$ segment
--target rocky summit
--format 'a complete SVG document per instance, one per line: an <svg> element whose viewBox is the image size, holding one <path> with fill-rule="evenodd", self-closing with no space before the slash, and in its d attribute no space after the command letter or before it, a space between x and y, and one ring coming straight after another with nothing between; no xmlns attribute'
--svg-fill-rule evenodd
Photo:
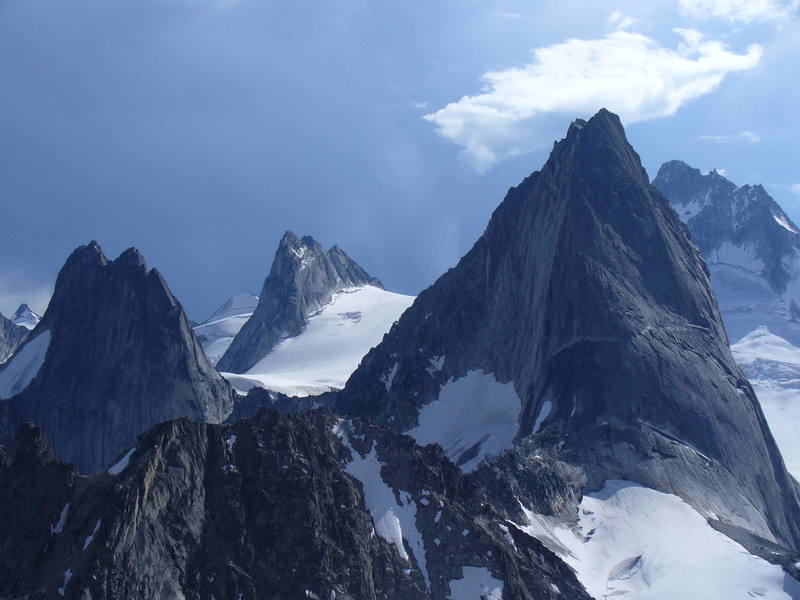
<svg viewBox="0 0 800 600"><path fill-rule="evenodd" d="M599 489L607 479L633 480L657 490L676 494L708 517L797 549L800 545L800 506L796 484L787 473L752 388L733 360L702 257L666 199L651 184L616 115L603 110L588 121L575 120L564 139L556 143L546 165L510 191L494 213L485 232L460 262L420 295L379 346L366 356L334 404L340 413L373 420L409 434L422 443L438 442L452 460L467 469L532 436L586 472L589 490Z"/></svg>
<svg viewBox="0 0 800 600"><path fill-rule="evenodd" d="M310 236L300 238L288 230L284 235L275 254L270 272L265 281L254 313L237 334L230 346L216 365L221 372L244 373L270 352L282 339L299 335L307 325L309 317L329 303L336 292L348 288L369 285L382 289L381 283L365 271L336 245L327 250Z"/></svg>
<svg viewBox="0 0 800 600"><path fill-rule="evenodd" d="M194 420L217 422L224 420L233 408L233 394L227 382L209 364L180 305L157 270L148 268L138 250L129 249L110 262L95 242L74 250L60 271L49 307L27 340L0 369L0 441L9 445L21 423L31 420L41 427L59 458L76 464L81 472L94 472L106 466L121 450L133 444L139 434L160 421L183 416Z"/></svg>

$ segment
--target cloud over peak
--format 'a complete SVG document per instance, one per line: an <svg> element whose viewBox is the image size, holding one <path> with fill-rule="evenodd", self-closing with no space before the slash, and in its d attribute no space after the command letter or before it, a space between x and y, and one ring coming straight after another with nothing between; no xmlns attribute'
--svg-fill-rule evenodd
<svg viewBox="0 0 800 600"><path fill-rule="evenodd" d="M438 135L463 147L464 155L478 172L485 172L497 161L532 150L549 142L553 133L550 116L589 115L604 106L619 114L627 124L669 116L689 101L714 91L728 73L754 68L764 52L760 46L751 44L743 55L733 52L720 42L707 40L698 31L682 29L677 31L682 40L676 49L664 48L652 37L618 29L599 39L573 39L533 50L533 61L522 66L484 73L482 77L485 86L480 94L467 96L423 117L436 125Z"/></svg>

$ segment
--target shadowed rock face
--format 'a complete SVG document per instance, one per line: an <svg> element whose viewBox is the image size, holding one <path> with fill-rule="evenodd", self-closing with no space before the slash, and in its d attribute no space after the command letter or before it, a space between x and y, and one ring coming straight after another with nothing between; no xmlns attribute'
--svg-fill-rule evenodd
<svg viewBox="0 0 800 600"><path fill-rule="evenodd" d="M518 481L499 472L466 477L434 447L418 448L410 438L375 426L339 420L319 411L288 415L265 409L254 417L231 425L196 424L183 419L160 424L141 436L134 450L108 472L81 478L71 466L55 460L39 430L28 424L20 430L13 456L0 453L0 596L79 599L190 598L272 599L276 598L442 600L450 597L449 581L462 578L464 566L483 567L503 583L505 598L589 600L571 570L546 547L511 524L501 498L513 503L509 489L540 510L576 509L576 484L566 466L542 458ZM410 541L418 529L425 550L406 541L402 550L388 540L370 511L370 482L350 473L352 463L377 460L375 475L389 492L388 501L395 511L414 511L415 519L403 522L403 536Z"/></svg>
<svg viewBox="0 0 800 600"><path fill-rule="evenodd" d="M276 252L270 273L264 283L255 312L239 332L216 366L223 372L244 373L273 349L282 338L299 335L304 330L310 316L330 302L334 293L345 288L367 285L382 287L381 283L367 273L336 245L327 251L310 236L299 238L292 232L285 232Z"/></svg>
<svg viewBox="0 0 800 600"><path fill-rule="evenodd" d="M724 263L747 269L755 268L777 294L784 294L793 275L797 275L797 264L800 251L800 232L788 216L760 185L746 185L739 187L715 171L705 175L681 161L670 161L661 166L653 184L669 200L681 219L686 222L692 236L709 264ZM730 247L741 249L734 256Z"/></svg>
<svg viewBox="0 0 800 600"><path fill-rule="evenodd" d="M546 165L510 191L494 213L485 232L463 259L421 295L380 344L367 355L335 403L338 412L369 418L406 432L418 424L419 409L437 399L444 385L477 370L492 374L498 382L512 382L522 404L516 439L537 435L542 444L562 447L570 462L585 469L591 489L598 489L606 479L626 479L681 496L701 511L796 548L800 540L800 512L795 484L790 480L751 388L732 359L703 260L667 201L652 187L616 116L603 109L589 121L574 121L564 139L556 143Z"/></svg>
<svg viewBox="0 0 800 600"><path fill-rule="evenodd" d="M59 274L51 303L26 344L0 369L0 380L4 377L3 371L19 367L38 344L44 360L29 385L10 398L0 399L0 442L9 443L20 423L31 420L41 427L59 456L76 464L82 472L93 472L108 464L123 448L131 446L142 431L161 421L181 416L200 421L222 422L232 409L232 393L229 386L208 362L181 307L157 270L147 268L137 249L126 250L118 259L109 262L95 242L74 250ZM49 336L49 344L42 343Z"/></svg>
<svg viewBox="0 0 800 600"><path fill-rule="evenodd" d="M5 362L27 338L30 332L26 327L16 324L11 320L0 314L0 364Z"/></svg>

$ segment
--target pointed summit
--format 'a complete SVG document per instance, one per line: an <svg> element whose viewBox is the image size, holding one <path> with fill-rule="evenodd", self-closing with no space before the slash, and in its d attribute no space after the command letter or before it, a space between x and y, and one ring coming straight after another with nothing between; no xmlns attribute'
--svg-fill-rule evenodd
<svg viewBox="0 0 800 600"><path fill-rule="evenodd" d="M12 322L19 326L25 327L29 330L33 330L41 319L41 316L31 310L27 303L22 303L17 309L11 319Z"/></svg>
<svg viewBox="0 0 800 600"><path fill-rule="evenodd" d="M625 479L680 496L703 513L785 544L800 544L800 506L795 485L787 473L752 390L732 359L703 260L670 206L649 181L616 116L604 110L586 122L575 121L542 168L511 190L495 211L483 235L456 266L420 295L382 342L365 357L337 399L337 410L348 415L370 418L399 429L423 443L438 442L453 461L469 471L523 439L532 437L586 472L589 490L601 489L605 480Z"/></svg>
<svg viewBox="0 0 800 600"><path fill-rule="evenodd" d="M232 411L232 393L230 387L209 364L180 305L156 269L148 270L140 253L132 248L113 261L107 260L98 244L93 242L72 252L58 276L50 305L32 335L0 369L0 444L11 442L19 424L30 420L43 429L58 457L74 463L84 472L93 472L108 464L120 451L130 446L141 432L157 422L182 416L199 421L220 422Z"/></svg>
<svg viewBox="0 0 800 600"><path fill-rule="evenodd" d="M255 312L239 332L217 365L220 371L235 373L244 373L270 352L282 339L299 335L305 328L311 315L329 303L336 292L349 288L360 287L368 285L383 289L381 283L370 275L335 245L329 252L310 236L300 238L291 231L287 231L282 238L276 251L270 272L264 283Z"/></svg>

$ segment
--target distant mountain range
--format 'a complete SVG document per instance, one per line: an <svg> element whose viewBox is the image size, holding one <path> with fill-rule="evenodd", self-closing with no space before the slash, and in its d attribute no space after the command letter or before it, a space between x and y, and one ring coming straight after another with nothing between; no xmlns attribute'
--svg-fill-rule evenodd
<svg viewBox="0 0 800 600"><path fill-rule="evenodd" d="M664 164L652 185L617 116L604 109L587 121L575 120L542 167L508 192L470 252L417 298L391 293L336 246L327 250L310 237L284 234L260 294L234 296L204 323L193 328L161 276L133 249L110 261L95 242L77 249L63 266L47 311L0 371L0 478L0 598L188 598L360 600L510 600L800 598L800 486L787 470L780 451L791 453L789 437L762 391L771 384L788 405L800 354L795 341L797 228L762 188L736 185L678 162ZM756 378L760 402L744 373Z"/></svg>

